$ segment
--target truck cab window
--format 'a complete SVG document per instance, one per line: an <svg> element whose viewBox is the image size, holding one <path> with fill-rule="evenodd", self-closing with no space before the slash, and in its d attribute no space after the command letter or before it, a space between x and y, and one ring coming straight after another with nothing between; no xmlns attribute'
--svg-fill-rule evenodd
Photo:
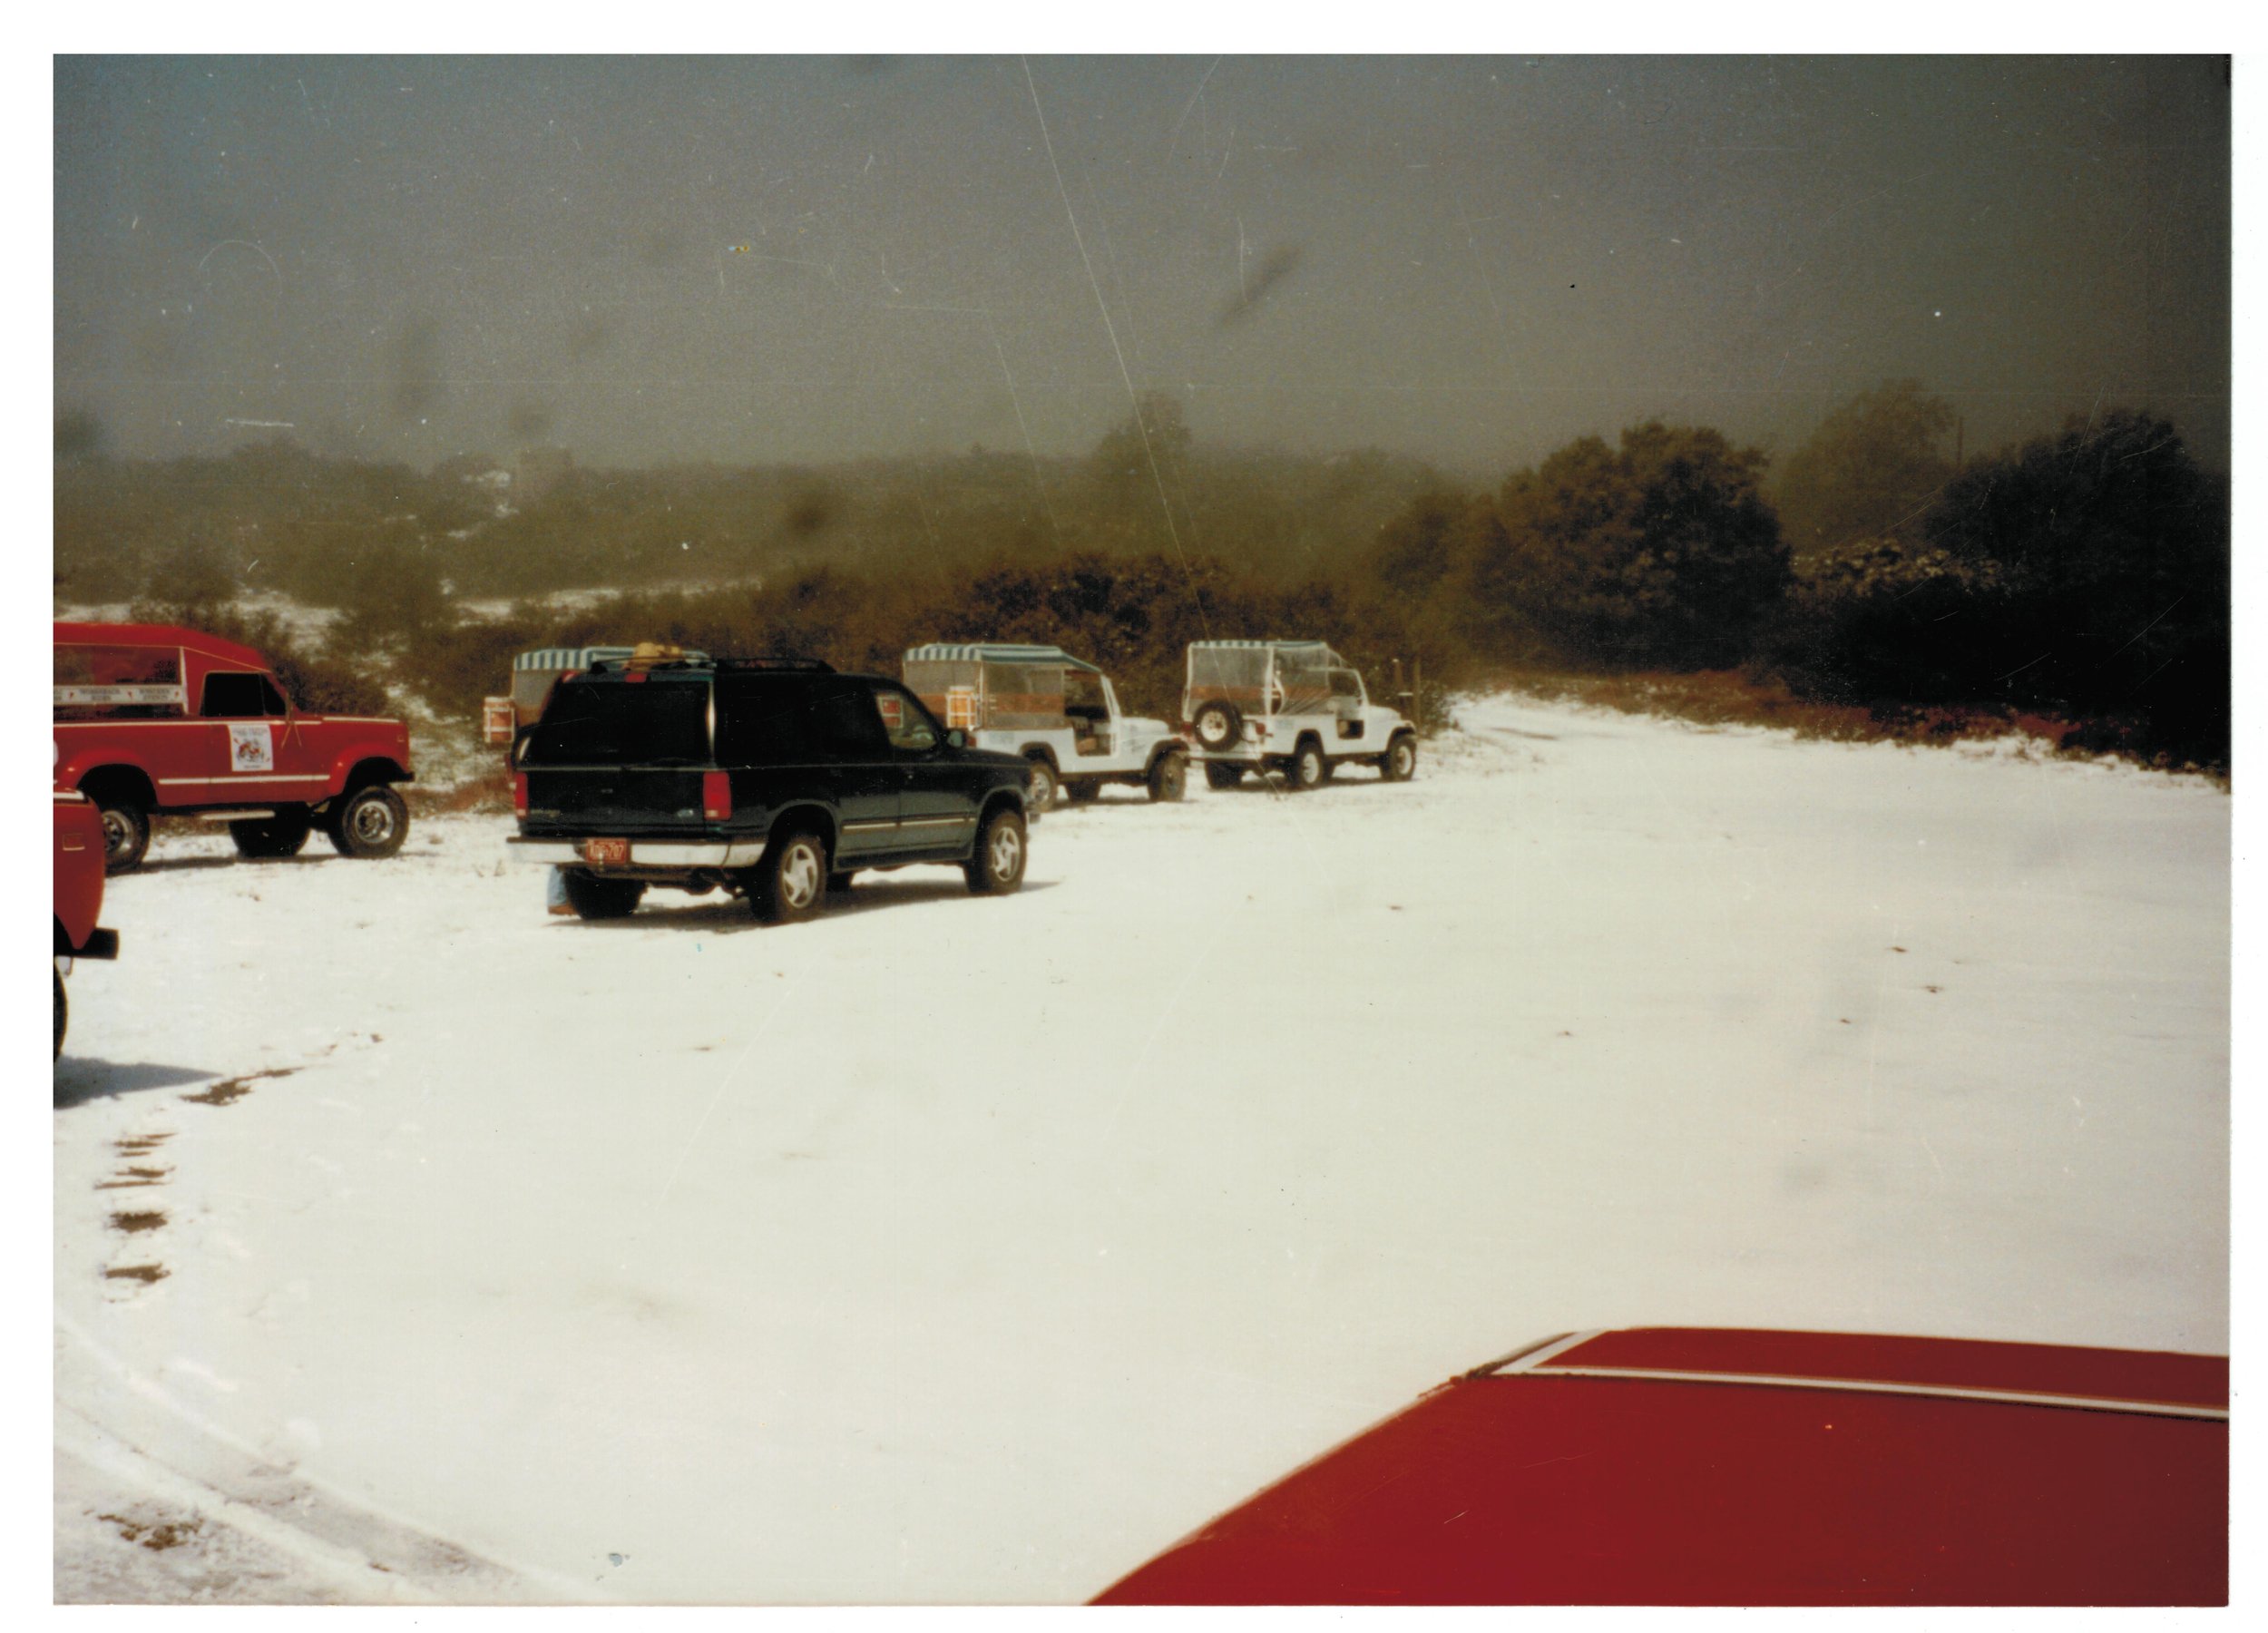
<svg viewBox="0 0 2268 1633"><path fill-rule="evenodd" d="M265 674L254 672L212 672L205 678L200 716L209 719L253 719L285 716L288 708L280 692Z"/></svg>

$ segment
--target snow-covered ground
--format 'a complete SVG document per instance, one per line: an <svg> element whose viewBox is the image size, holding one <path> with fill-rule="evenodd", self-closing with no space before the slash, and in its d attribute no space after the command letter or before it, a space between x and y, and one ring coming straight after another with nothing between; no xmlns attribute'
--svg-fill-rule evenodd
<svg viewBox="0 0 2268 1633"><path fill-rule="evenodd" d="M502 819L430 820L393 863L240 864L222 840L167 835L109 899L123 956L77 970L69 1050L55 1075L57 1585L60 1598L1053 1601L1084 1598L1219 1509L1453 1373L1551 1332L1637 1322L1807 1326L2219 1351L2227 1345L2229 797L2206 783L2012 753L1848 747L1492 699L1470 703L1406 787L1356 774L1312 796L1203 790L1174 808L1114 794L1041 825L1022 895L979 901L940 869L863 877L846 905L804 926L762 929L738 905L665 894L616 925L547 918L539 873L505 865Z"/></svg>

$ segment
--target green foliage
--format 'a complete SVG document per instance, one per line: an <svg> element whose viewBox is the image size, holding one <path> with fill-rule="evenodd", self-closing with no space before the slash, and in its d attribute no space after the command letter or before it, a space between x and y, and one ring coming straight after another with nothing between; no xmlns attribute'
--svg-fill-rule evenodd
<svg viewBox="0 0 2268 1633"><path fill-rule="evenodd" d="M1919 537L1925 513L1954 470L1940 448L1956 424L1953 410L1943 400L1925 394L1919 380L1892 380L1836 407L1787 462L1779 480L1777 498L1784 533L1799 561L1815 552L1874 539Z"/></svg>
<svg viewBox="0 0 2268 1633"><path fill-rule="evenodd" d="M1529 635L1573 661L1700 668L1738 660L1755 628L1774 610L1789 579L1789 557L1773 512L1757 489L1765 457L1757 449L1736 449L1716 430L1651 422L1625 429L1616 448L1593 436L1583 438L1506 482L1496 508L1502 536L1487 540L1473 563L1471 584L1478 636L1487 648L1507 656Z"/></svg>

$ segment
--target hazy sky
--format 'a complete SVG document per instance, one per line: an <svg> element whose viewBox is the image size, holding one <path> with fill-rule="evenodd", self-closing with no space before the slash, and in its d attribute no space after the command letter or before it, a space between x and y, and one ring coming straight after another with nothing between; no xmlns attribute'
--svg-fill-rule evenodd
<svg viewBox="0 0 2268 1633"><path fill-rule="evenodd" d="M807 459L985 446L1078 452L1128 410L1128 386L1179 393L1202 440L1318 450L1378 445L1491 476L1575 436L1658 413L1792 448L1834 401L1889 376L1918 376L1960 408L1972 450L2103 406L2156 408L2216 465L2228 460L2230 95L2222 61L2185 59L1162 58L1158 59L60 59L56 72L56 407L93 412L115 454L217 452L281 425L310 447L414 462L555 442L590 464Z"/></svg>

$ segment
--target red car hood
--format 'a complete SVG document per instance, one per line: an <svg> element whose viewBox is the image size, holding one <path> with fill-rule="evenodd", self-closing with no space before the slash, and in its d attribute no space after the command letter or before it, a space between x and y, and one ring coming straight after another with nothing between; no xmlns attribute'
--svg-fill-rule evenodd
<svg viewBox="0 0 2268 1633"><path fill-rule="evenodd" d="M1578 1335L1540 1345L1450 1383L1222 1516L1104 1592L1100 1603L1963 1604L2219 1604L2227 1599L2227 1369L2225 1358L2177 1354L1841 1334L1657 1328Z"/></svg>

